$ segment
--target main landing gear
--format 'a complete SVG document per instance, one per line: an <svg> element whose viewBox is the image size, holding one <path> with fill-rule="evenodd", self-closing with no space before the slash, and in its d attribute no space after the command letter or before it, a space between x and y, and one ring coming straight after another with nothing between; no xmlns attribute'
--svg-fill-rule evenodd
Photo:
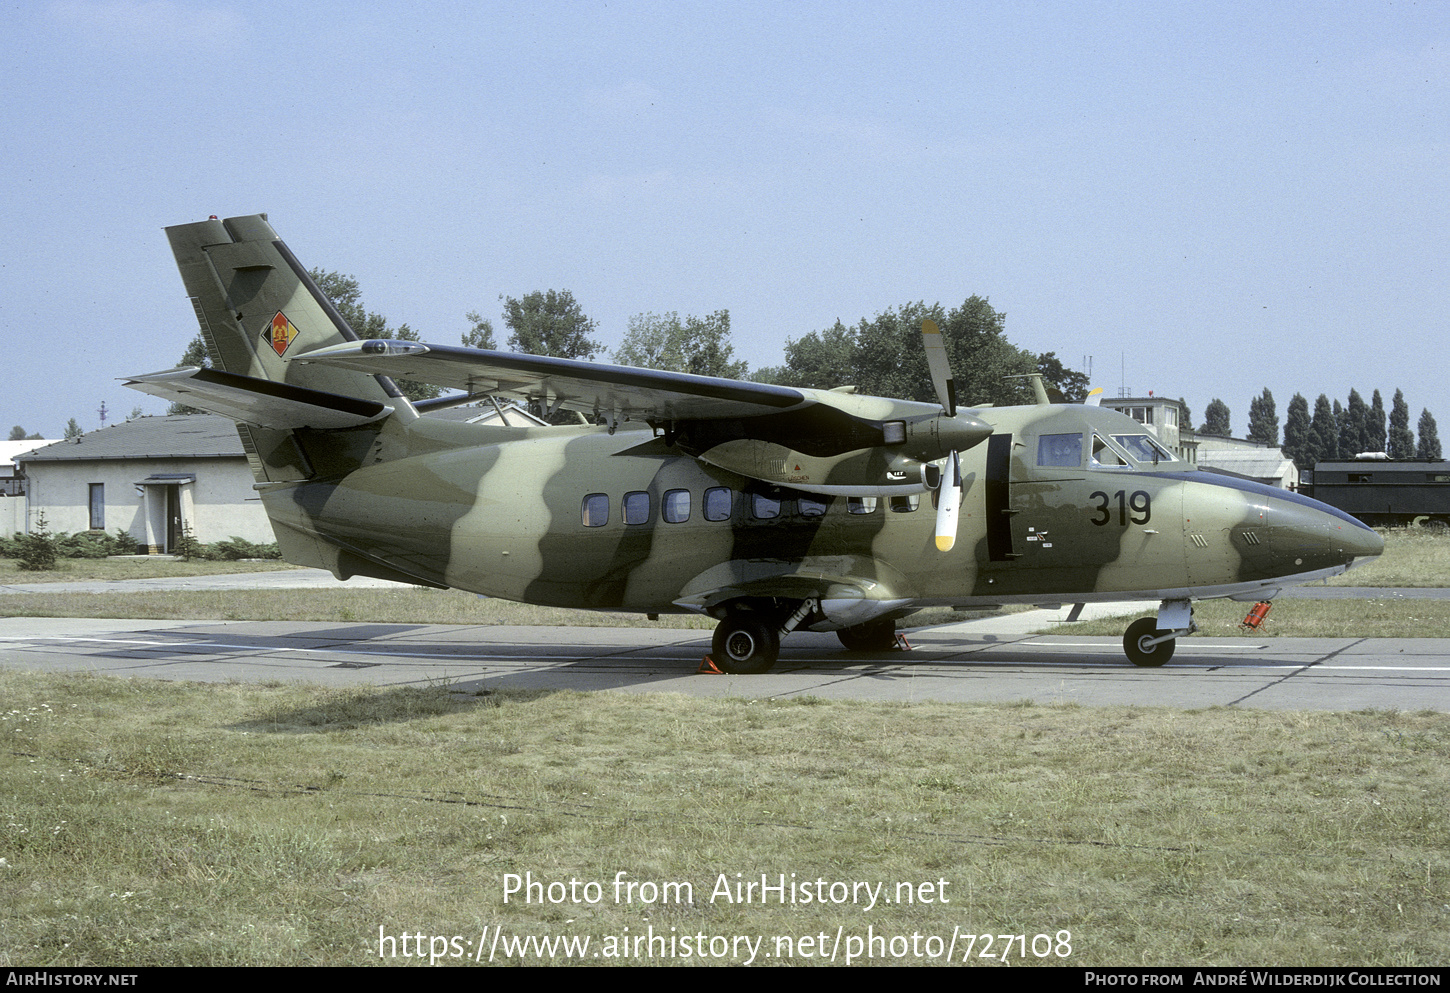
<svg viewBox="0 0 1450 993"><path fill-rule="evenodd" d="M777 660L780 642L776 627L763 619L761 614L753 611L731 611L722 619L715 630L712 645L712 658L719 667L729 673L755 674L767 672Z"/></svg>
<svg viewBox="0 0 1450 993"><path fill-rule="evenodd" d="M1185 600L1164 600L1157 616L1140 618L1129 625L1124 637L1124 650L1130 662L1139 667L1159 667L1168 662L1175 652L1177 638L1198 629L1192 618L1192 602Z"/></svg>
<svg viewBox="0 0 1450 993"><path fill-rule="evenodd" d="M723 671L740 674L757 674L767 672L778 658L780 640L819 608L814 598L799 602L759 601L736 601L726 606L713 637L711 658ZM895 618L875 620L839 630L837 634L843 646L852 651L883 651L895 646Z"/></svg>

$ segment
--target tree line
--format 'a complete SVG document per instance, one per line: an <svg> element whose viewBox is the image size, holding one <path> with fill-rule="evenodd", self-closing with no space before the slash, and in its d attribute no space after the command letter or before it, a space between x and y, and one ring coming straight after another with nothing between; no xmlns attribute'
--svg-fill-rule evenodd
<svg viewBox="0 0 1450 993"><path fill-rule="evenodd" d="M1033 394L1026 376L1039 372L1053 397L1070 403L1086 398L1089 377L1066 367L1052 352L1035 355L1011 344L1005 337L1005 314L995 311L984 297L973 296L954 309L918 302L892 308L849 327L838 320L832 327L785 341L785 364L751 372L746 361L735 359L728 309L703 316L643 313L631 317L619 347L610 353L596 336L598 323L587 316L571 292L548 289L517 298L499 295L508 350L587 361L606 354L617 364L689 374L828 389L851 385L864 394L930 401L937 400L921 342L921 321L930 317L942 331L956 380L958 396L964 404L1008 404L1030 402ZM385 316L364 307L356 278L315 268L308 273L359 338L421 339L407 323L393 327ZM464 347L497 349L493 321L475 310L465 315L470 327L460 337ZM181 358L180 365L209 366L203 340L199 332ZM430 399L442 393L436 385L406 382L397 385L413 401ZM194 409L173 403L169 413L193 413Z"/></svg>
<svg viewBox="0 0 1450 993"><path fill-rule="evenodd" d="M1275 400L1267 387L1250 402L1247 438L1278 447L1301 468L1312 468L1317 461L1353 458L1362 453L1384 453L1393 459L1443 459L1435 418L1426 407L1422 409L1417 426L1418 436L1410 429L1410 411L1402 391L1397 388L1387 417L1380 390L1374 390L1368 405L1356 389L1351 389L1346 404L1320 393L1311 415L1308 400L1297 392L1288 404L1281 445ZM1208 404L1199 434L1230 436L1230 410L1222 400L1216 398Z"/></svg>

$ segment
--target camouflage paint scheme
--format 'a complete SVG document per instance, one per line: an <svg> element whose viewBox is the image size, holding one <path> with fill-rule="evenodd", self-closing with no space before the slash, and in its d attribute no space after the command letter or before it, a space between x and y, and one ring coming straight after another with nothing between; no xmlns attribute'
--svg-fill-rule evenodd
<svg viewBox="0 0 1450 993"><path fill-rule="evenodd" d="M130 386L234 417L285 558L297 564L447 587L532 603L651 613L700 611L722 619L715 655L737 671L761 671L773 662L779 636L797 627L840 631L847 645L887 648L896 618L927 605L975 606L1133 599L1162 601L1158 621L1141 621L1124 647L1138 664L1161 664L1190 625L1187 603L1201 597L1268 598L1285 585L1334 574L1383 550L1380 537L1346 514L1283 490L1194 469L1146 440L1144 428L1123 414L1093 406L1042 405L972 410L829 391L802 390L457 347L358 341L264 219L258 215L167 229L188 293L193 299L213 366L133 377ZM393 378L417 379L480 394L522 397L581 411L604 424L575 427L515 427L449 422L425 417L398 392ZM954 451L960 454L961 505L949 551L937 547L939 480Z"/></svg>

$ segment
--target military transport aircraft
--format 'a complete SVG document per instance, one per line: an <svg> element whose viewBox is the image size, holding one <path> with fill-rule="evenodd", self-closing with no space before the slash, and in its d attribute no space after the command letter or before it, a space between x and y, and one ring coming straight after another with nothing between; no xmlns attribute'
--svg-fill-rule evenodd
<svg viewBox="0 0 1450 993"><path fill-rule="evenodd" d="M1156 614L1129 625L1123 645L1131 662L1152 667L1169 660L1177 637L1193 631L1193 598L1267 599L1282 586L1334 575L1382 551L1382 538L1349 515L1293 493L1201 470L1178 459L1130 417L1092 405L1053 405L1039 385L1036 406L961 409L939 331L927 321L922 335L940 404L769 385L461 347L358 338L261 214L171 227L167 232L211 360L209 369L184 368L131 378L128 386L234 418L284 558L296 564L541 604L648 613L699 612L718 619L712 658L728 672L764 672L776 661L781 637L798 628L836 632L848 650L891 648L897 619L925 606L1039 605L1132 599L1160 602ZM399 378L451 387L468 399L511 397L585 414L593 424L544 426L468 425L419 415L458 398L411 404L395 385Z"/></svg>

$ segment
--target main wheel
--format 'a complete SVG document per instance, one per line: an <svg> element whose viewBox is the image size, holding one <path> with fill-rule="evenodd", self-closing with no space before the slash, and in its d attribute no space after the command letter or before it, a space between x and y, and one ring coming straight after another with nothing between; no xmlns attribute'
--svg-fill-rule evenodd
<svg viewBox="0 0 1450 993"><path fill-rule="evenodd" d="M1156 617L1145 617L1134 621L1128 628L1124 637L1124 650L1128 658L1134 665L1142 667L1158 667L1168 662L1173 655L1176 647L1176 639L1165 641L1152 645L1145 645L1144 642L1167 633L1156 628Z"/></svg>
<svg viewBox="0 0 1450 993"><path fill-rule="evenodd" d="M777 660L779 648L779 638L775 628L752 614L738 614L728 616L720 622L714 633L712 647L712 659L725 671L738 674L755 674L767 672Z"/></svg>
<svg viewBox="0 0 1450 993"><path fill-rule="evenodd" d="M866 623L841 629L836 632L841 643L848 651L884 651L895 647L895 619L879 619Z"/></svg>

